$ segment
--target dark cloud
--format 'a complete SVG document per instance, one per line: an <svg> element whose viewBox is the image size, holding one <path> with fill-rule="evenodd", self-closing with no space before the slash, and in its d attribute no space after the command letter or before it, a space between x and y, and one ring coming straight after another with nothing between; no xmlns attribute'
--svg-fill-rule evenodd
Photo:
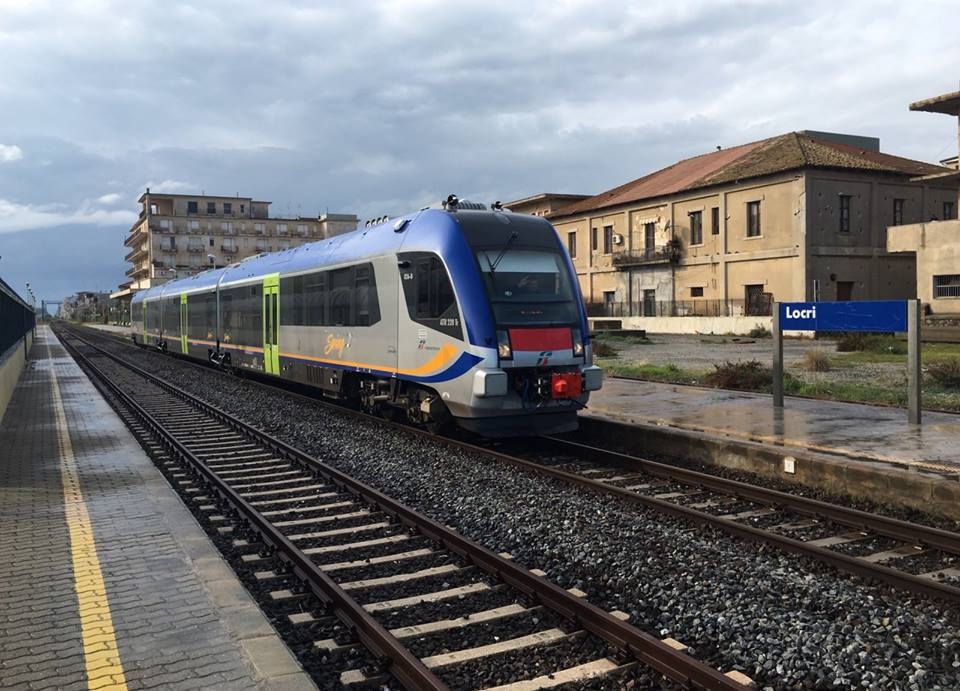
<svg viewBox="0 0 960 691"><path fill-rule="evenodd" d="M514 198L542 191L597 192L688 156L796 129L838 130L880 136L885 150L932 161L955 152L955 131L949 118L907 113L907 102L955 88L960 55L946 48L954 43L955 8L952 2L925 2L922 10L897 2L728 2L676 0L668 3L360 1L341 8L295 1L124 3L114 0L65 4L47 0L8 0L0 10L0 146L17 147L21 155L0 157L0 253L11 244L25 259L16 268L47 293L92 287L90 280L123 278L123 247L107 247L127 229L113 211L134 212L133 202L146 184L272 199L276 214L351 211L363 216L403 213L453 192L486 200ZM55 278L33 246L63 240L68 250ZM19 218L35 230L11 234Z"/></svg>

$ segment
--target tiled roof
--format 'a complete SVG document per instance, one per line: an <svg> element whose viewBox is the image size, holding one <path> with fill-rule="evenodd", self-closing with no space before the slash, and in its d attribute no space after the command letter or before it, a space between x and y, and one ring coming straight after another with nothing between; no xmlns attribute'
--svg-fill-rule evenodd
<svg viewBox="0 0 960 691"><path fill-rule="evenodd" d="M889 173L911 176L931 174L946 171L943 167L823 139L817 139L798 132L792 132L771 138L686 159L648 175L563 208L561 212L564 217L586 212L670 195L681 192L805 168L845 169Z"/></svg>

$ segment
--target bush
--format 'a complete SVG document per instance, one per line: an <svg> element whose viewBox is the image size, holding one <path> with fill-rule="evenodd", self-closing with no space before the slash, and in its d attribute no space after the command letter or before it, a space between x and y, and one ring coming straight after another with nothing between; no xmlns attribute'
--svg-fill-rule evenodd
<svg viewBox="0 0 960 691"><path fill-rule="evenodd" d="M807 371L816 372L826 372L832 370L832 364L829 355L824 351L820 349L811 349L806 352L804 356L802 365Z"/></svg>
<svg viewBox="0 0 960 691"><path fill-rule="evenodd" d="M764 325L758 325L751 329L748 334L750 338L767 338L771 337L771 333Z"/></svg>
<svg viewBox="0 0 960 691"><path fill-rule="evenodd" d="M931 364L927 368L927 374L934 382L946 388L960 388L960 358L951 358L951 359Z"/></svg>
<svg viewBox="0 0 960 691"><path fill-rule="evenodd" d="M721 365L715 365L715 370L707 375L704 380L706 384L713 387L751 391L758 391L769 390L772 385L772 369L753 359L747 362L727 362Z"/></svg>
<svg viewBox="0 0 960 691"><path fill-rule="evenodd" d="M844 333L839 336L836 347L838 352L847 352L862 351L866 349L866 343L867 335L863 333L855 332L853 333Z"/></svg>
<svg viewBox="0 0 960 691"><path fill-rule="evenodd" d="M609 344L601 340L593 339L592 342L592 352L595 357L613 357L618 355L619 351Z"/></svg>

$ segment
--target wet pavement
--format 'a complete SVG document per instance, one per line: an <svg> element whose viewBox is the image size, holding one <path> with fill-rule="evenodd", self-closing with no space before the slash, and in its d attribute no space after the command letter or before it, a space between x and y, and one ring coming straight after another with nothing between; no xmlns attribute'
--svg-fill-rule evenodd
<svg viewBox="0 0 960 691"><path fill-rule="evenodd" d="M922 426L908 424L906 409L788 397L783 410L774 411L770 395L606 377L602 390L592 394L585 414L625 422L663 425L763 443L790 446L849 457L876 460L954 474L960 472L960 415L924 411Z"/></svg>

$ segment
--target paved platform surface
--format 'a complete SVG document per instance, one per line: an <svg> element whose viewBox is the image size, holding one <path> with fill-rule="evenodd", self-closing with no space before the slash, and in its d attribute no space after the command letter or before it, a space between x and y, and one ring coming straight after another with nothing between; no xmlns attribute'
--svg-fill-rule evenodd
<svg viewBox="0 0 960 691"><path fill-rule="evenodd" d="M0 427L0 662L0 689L172 688L181 689L309 689L315 687L185 507L117 417L46 326L40 326L36 345Z"/></svg>
<svg viewBox="0 0 960 691"><path fill-rule="evenodd" d="M955 474L960 471L960 415L924 411L921 426L910 425L904 409L786 397L783 411L774 411L770 395L622 379L606 378L601 390L591 395L586 414L632 423L652 423L758 442L798 447L824 453L875 460Z"/></svg>

